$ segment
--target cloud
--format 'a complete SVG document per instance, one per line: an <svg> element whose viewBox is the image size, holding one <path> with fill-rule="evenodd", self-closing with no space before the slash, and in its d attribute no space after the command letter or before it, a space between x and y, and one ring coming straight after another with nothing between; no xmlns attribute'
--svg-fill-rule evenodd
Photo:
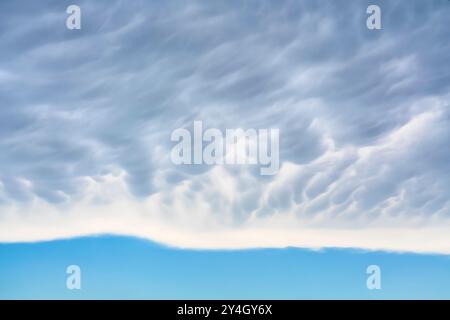
<svg viewBox="0 0 450 320"><path fill-rule="evenodd" d="M247 1L233 5L226 1L156 2L137 1L131 4L120 1L78 2L82 10L82 30L72 31L65 29L65 2L45 1L31 5L22 1L3 1L0 5L0 41L3 49L0 55L0 242L36 241L104 233L138 236L181 247L210 248L232 248L296 246L317 248L329 246L424 252L449 253L450 229L450 94L447 19L450 9L446 3L396 2L381 1L383 30L373 32L365 27L367 0L351 5L344 1ZM252 166L175 166L170 160L170 133L181 126L192 130L193 120L202 120L205 126L220 128L280 128L280 171L276 176L264 177Z"/></svg>

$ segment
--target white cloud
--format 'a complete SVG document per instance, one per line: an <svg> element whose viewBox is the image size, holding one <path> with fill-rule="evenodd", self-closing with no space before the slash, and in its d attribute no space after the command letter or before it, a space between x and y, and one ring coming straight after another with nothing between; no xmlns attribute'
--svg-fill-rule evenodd
<svg viewBox="0 0 450 320"><path fill-rule="evenodd" d="M297 246L316 248L329 246L408 251L449 253L450 182L450 108L448 64L448 6L431 8L417 1L403 10L403 19L388 20L396 8L383 4L384 27L381 33L368 33L365 24L365 8L328 1L318 8L313 1L260 3L239 7L223 2L194 1L176 8L164 2L140 2L130 6L120 2L81 2L84 28L78 34L67 31L57 8L45 3L38 7L24 7L20 3L0 13L2 52L0 56L0 168L0 242L36 241L105 233L137 236L180 247L209 248L231 248ZM205 126L219 128L280 128L280 171L275 177L261 177L253 167L225 166L174 166L170 160L170 132L179 127L190 128L194 120L202 120ZM420 12L422 24L411 17Z"/></svg>

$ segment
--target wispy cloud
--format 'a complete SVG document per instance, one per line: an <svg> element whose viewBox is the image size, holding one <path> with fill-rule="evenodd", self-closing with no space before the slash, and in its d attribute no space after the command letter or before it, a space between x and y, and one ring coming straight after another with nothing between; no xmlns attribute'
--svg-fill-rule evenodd
<svg viewBox="0 0 450 320"><path fill-rule="evenodd" d="M0 15L0 241L34 241L101 233L134 235L182 247L227 248L273 246L332 246L425 252L450 252L450 95L448 5L447 1L377 1L383 11L383 30L371 31L365 27L367 1L243 1L236 5L225 1L134 1L79 1L84 24L81 30L66 30L65 23L67 2L45 1L31 4L24 1L1 1ZM262 177L250 166L175 166L170 160L170 132L179 127L190 128L194 120L202 120L207 126L219 128L280 128L280 171L276 176Z"/></svg>

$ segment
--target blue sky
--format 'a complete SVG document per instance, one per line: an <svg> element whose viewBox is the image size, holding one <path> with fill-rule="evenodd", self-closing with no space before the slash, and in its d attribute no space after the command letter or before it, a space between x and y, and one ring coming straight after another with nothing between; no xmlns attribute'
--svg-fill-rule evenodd
<svg viewBox="0 0 450 320"><path fill-rule="evenodd" d="M218 251L179 250L155 244L142 239L113 237L91 237L87 238L29 244L18 244L0 245L0 298L7 299L155 299L437 299L450 298L450 256L402 254L329 249L320 251L313 251L295 248ZM366 286L366 267L373 264L380 265L382 290L368 290ZM74 264L81 268L81 290L66 290L66 267Z"/></svg>
<svg viewBox="0 0 450 320"><path fill-rule="evenodd" d="M61 266L77 259L86 277L86 288L77 295L89 297L119 296L119 292L137 297L218 296L210 281L217 272L227 298L234 294L279 297L405 297L448 297L446 284L450 243L450 36L450 2L446 0L358 0L246 0L231 2L226 0L120 1L0 0L0 194L1 295L7 297L72 297L60 287ZM264 177L255 165L177 164L170 158L175 144L170 135L181 128L192 132L195 121L223 132L229 129L279 129L279 171ZM373 294L364 289L364 265L374 258L382 265L386 290ZM368 5L377 4L381 11L381 30L369 30L366 25ZM66 8L73 3L81 9L81 29L68 30ZM238 291L228 285L233 274L240 280ZM265 276L268 286L259 288L257 278ZM356 249L390 253L354 253ZM190 277L182 282L183 268ZM119 238L94 238L106 234ZM198 280L202 289L191 289ZM178 291L174 278L182 281Z"/></svg>

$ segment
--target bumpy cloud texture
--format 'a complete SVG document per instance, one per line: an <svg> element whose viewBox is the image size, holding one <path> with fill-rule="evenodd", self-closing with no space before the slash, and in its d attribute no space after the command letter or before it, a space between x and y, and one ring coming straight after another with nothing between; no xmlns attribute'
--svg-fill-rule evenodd
<svg viewBox="0 0 450 320"><path fill-rule="evenodd" d="M91 1L77 1L82 11L82 30L66 30L66 7L74 1L3 1L0 6L0 242L35 241L103 233L138 236L181 247L226 248L298 246L316 248L327 246L450 253L450 37L448 1L376 1L382 11L382 30L367 30L366 23L368 1ZM251 166L175 166L170 159L170 133L177 128L191 128L194 120L202 120L206 127L227 128L280 128L280 173L271 177L259 176L259 169Z"/></svg>

